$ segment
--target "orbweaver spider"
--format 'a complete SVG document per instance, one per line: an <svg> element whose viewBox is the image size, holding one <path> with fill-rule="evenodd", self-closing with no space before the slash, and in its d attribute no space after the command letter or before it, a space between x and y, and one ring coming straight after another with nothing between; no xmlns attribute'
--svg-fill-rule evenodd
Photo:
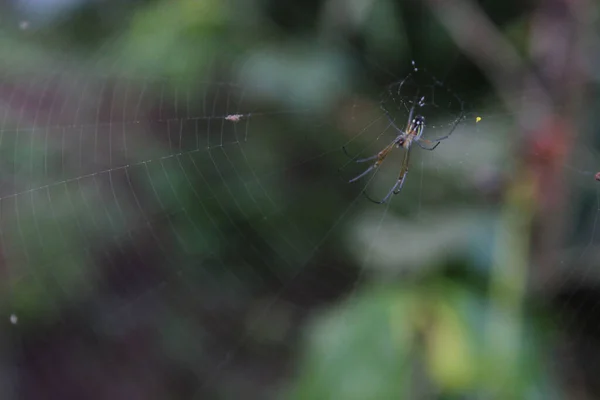
<svg viewBox="0 0 600 400"><path fill-rule="evenodd" d="M372 199L363 191L366 197L371 201L378 204L382 204L388 201L391 196L400 193L405 181L409 168L409 159L413 143L415 143L421 148L425 150L432 151L444 140L450 136L456 127L456 122L448 134L434 140L422 139L425 127L425 117L419 114L415 115L415 106L423 106L426 97L422 96L418 101L413 101L409 114L408 120L405 130L400 129L395 123L394 120L386 109L382 107L391 125L398 133L394 140L383 149L373 156L356 160L357 163L361 163L376 160L368 168L357 176L349 180L348 183L352 183L359 180L381 165L391 151L395 148L401 148L405 149L405 153L398 178L396 182L382 200L378 201ZM343 150L348 155L344 145Z"/></svg>

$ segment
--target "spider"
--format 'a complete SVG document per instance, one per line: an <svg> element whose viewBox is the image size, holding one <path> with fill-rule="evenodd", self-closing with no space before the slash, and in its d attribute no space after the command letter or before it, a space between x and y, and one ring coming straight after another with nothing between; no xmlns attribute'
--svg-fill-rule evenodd
<svg viewBox="0 0 600 400"><path fill-rule="evenodd" d="M404 148L405 152L398 179L383 199L378 202L372 199L363 191L366 197L371 201L378 204L384 204L393 195L400 193L408 173L410 152L414 142L424 150L433 151L440 143L451 135L456 125L452 129L449 133L435 140L428 140L422 138L425 127L425 117L417 114L413 117L416 105L422 106L424 103L424 96L418 102L414 101L409 113L408 122L405 130L401 130L395 123L388 111L383 109L390 123L398 133L394 140L383 149L373 156L356 160L357 164L374 160L376 161L364 171L354 178L350 179L348 183L352 183L357 181L381 165L390 152L395 148ZM343 151L348 154L344 146Z"/></svg>

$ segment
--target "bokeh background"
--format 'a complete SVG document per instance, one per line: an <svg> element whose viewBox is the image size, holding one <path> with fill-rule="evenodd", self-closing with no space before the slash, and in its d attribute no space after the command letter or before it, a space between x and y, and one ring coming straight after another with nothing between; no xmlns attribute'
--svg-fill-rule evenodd
<svg viewBox="0 0 600 400"><path fill-rule="evenodd" d="M15 0L0 4L0 239L1 269L0 392L3 399L591 399L600 397L596 373L600 360L598 308L600 190L594 177L600 168L597 104L598 3L587 0L503 1L438 0L286 1L155 0L151 1ZM355 157L375 154L394 138L388 116L402 127L407 117L403 105L414 96L396 88L408 76L427 97L425 136L431 139L456 129L434 152L414 148L407 180L402 192L385 205L369 203L362 191L380 199L396 180L403 151L394 152L373 177L347 184L368 165L354 163Z"/></svg>

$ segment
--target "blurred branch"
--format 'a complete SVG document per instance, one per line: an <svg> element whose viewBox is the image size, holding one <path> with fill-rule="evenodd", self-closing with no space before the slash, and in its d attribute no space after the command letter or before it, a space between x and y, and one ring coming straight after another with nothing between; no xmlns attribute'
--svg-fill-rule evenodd
<svg viewBox="0 0 600 400"><path fill-rule="evenodd" d="M519 126L524 128L529 127L536 123L531 108L525 114L523 108L518 100L524 81L528 83L530 91L536 94L538 99L535 105L539 110L537 115L542 116L550 112L551 104L547 93L542 84L534 74L530 72L516 50L502 35L487 16L481 7L471 1L465 0L424 0L457 44L480 68L486 75L511 112L515 114Z"/></svg>
<svg viewBox="0 0 600 400"><path fill-rule="evenodd" d="M552 0L539 2L531 20L530 51L537 75L528 68L511 45L487 17L482 8L470 0L425 0L459 47L475 62L488 77L508 108L515 116L518 130L526 142L525 150L517 162L516 170L531 173L536 202L535 215L545 217L536 219L539 236L536 244L537 256L533 263L544 269L537 277L544 288L548 287L549 280L556 278L554 260L551 255L561 242L566 187L564 183L563 169L575 140L576 112L580 107L584 84L582 39L585 35L588 16L595 15L587 0ZM526 104L518 100L526 93L531 99ZM518 179L524 179L529 173L522 173Z"/></svg>
<svg viewBox="0 0 600 400"><path fill-rule="evenodd" d="M563 166L571 156L576 139L582 101L587 78L584 69L585 52L583 47L586 37L594 37L586 33L590 24L588 15L594 14L590 3L586 0L547 0L540 3L533 15L532 22L530 48L531 55L557 106L553 114L548 116L536 129L529 157L526 161L536 175L536 185L538 189L538 231L537 250L532 262L539 267L536 282L539 288L547 291L555 284L560 284L561 280L558 272L557 259L553 256L555 249L560 248L564 240L567 204L568 187Z"/></svg>
<svg viewBox="0 0 600 400"><path fill-rule="evenodd" d="M494 375L489 383L505 396L511 396L511 390L502 382L511 382L514 372L512 354L518 349L523 319L522 303L524 299L528 280L548 291L550 280L557 281L556 262L552 255L561 243L565 215L566 187L563 167L575 139L576 112L580 107L585 78L581 70L583 55L581 43L585 30L584 15L590 10L587 0L545 0L538 3L531 20L530 52L538 76L530 71L514 49L475 2L467 0L425 0L459 47L475 62L488 77L507 107L515 116L518 131L525 143L524 151L520 153L515 166L516 175L507 188L499 226L490 281L490 296L495 313L489 317L487 335L489 349L495 349L489 362L496 367ZM521 103L518 99L525 93L533 97L528 104ZM531 264L537 266L536 270L528 271Z"/></svg>

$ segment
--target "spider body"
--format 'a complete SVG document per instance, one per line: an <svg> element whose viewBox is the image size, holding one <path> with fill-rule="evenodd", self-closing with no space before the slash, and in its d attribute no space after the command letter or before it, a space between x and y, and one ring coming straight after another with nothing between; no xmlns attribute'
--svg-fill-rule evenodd
<svg viewBox="0 0 600 400"><path fill-rule="evenodd" d="M399 147L403 147L408 151L413 141L420 141L425 125L425 119L422 115L417 115L407 126L405 131L402 139L399 143Z"/></svg>
<svg viewBox="0 0 600 400"><path fill-rule="evenodd" d="M399 129L386 110L386 115L390 123L398 133L392 142L374 156L356 160L357 163L360 163L374 160L373 164L360 174L349 180L349 184L357 181L381 165L391 151L395 148L402 148L406 151L401 166L399 176L395 184L381 201L377 201L373 200L367 196L370 200L378 204L383 204L394 194L398 194L402 189L409 167L409 159L410 153L413 143L415 143L424 150L433 151L441 142L449 137L452 131L446 135L432 141L422 138L425 128L425 118L421 115L416 115L413 119L414 107L415 104L422 104L423 98L418 102L413 102L413 106L410 111L407 125L404 130Z"/></svg>

